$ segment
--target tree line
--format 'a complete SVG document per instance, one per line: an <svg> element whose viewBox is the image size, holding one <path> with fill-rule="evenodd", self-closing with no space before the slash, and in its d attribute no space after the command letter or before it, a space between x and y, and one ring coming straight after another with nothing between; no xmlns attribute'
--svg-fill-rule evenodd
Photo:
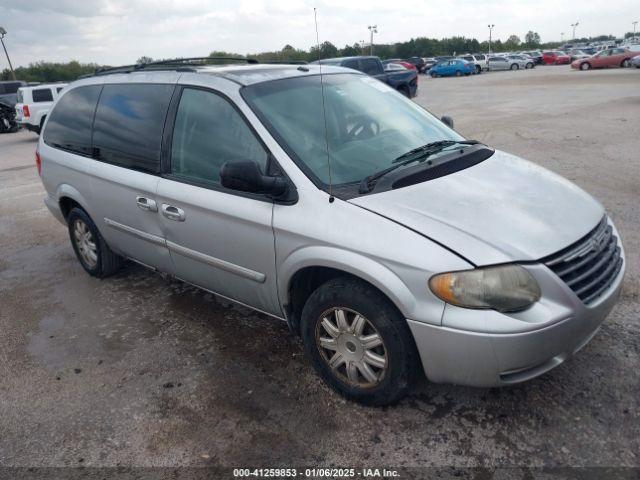
<svg viewBox="0 0 640 480"><path fill-rule="evenodd" d="M414 56L430 57L489 51L489 42L460 36L439 39L420 37L392 44L374 44L372 53L383 59L394 58L406 58ZM262 62L270 61L287 62L306 62L340 56L368 55L371 50L370 46L357 43L339 48L329 41L325 41L318 46L313 46L307 50L297 48L286 44L281 50L242 55L234 52L212 51L209 57L228 57L239 58L250 57ZM29 82L47 82L72 81L83 75L93 73L98 69L108 67L92 63L83 63L73 60L65 63L46 62L42 61L33 63L26 67L19 67L15 69L16 78ZM560 47L560 42L541 43L540 34L529 30L522 41L517 35L512 35L504 42L499 39L491 42L491 52L501 52L519 50L547 49ZM597 37L575 39L576 42L614 40L613 36L602 35ZM0 75L0 79L9 81L12 77L9 69L4 69ZM147 63L153 60L149 57L140 57L136 63ZM624 37L631 37L631 32Z"/></svg>

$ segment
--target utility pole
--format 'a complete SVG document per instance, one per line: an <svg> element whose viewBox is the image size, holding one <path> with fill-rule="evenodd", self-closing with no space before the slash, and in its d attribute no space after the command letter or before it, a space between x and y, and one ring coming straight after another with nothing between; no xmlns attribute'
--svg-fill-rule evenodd
<svg viewBox="0 0 640 480"><path fill-rule="evenodd" d="M573 29L572 40L575 41L575 30L576 28L579 24L580 23L576 21L575 23L570 25Z"/></svg>
<svg viewBox="0 0 640 480"><path fill-rule="evenodd" d="M377 25L373 25L372 27L371 25L367 27L370 31L370 55L373 55L373 37L374 33L378 33L377 29Z"/></svg>
<svg viewBox="0 0 640 480"><path fill-rule="evenodd" d="M6 31L3 27L0 27L0 41L2 44L10 69L13 81L14 80L16 80L15 72L14 72L8 53L5 45L3 39L7 32Z"/></svg>
<svg viewBox="0 0 640 480"><path fill-rule="evenodd" d="M564 32L561 32L561 43L564 43Z"/></svg>
<svg viewBox="0 0 640 480"><path fill-rule="evenodd" d="M492 32L492 30L495 26L494 24L490 24L488 25L489 31L489 55L491 52Z"/></svg>

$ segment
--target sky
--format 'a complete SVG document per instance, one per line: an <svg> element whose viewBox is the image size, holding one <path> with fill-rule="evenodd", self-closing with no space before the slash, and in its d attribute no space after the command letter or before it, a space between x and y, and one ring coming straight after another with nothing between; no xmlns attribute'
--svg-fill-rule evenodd
<svg viewBox="0 0 640 480"><path fill-rule="evenodd" d="M577 37L605 34L620 36L633 29L631 22L640 19L639 0L590 0L586 1L542 0L361 0L241 0L234 1L205 0L0 0L0 25L8 32L4 40L15 68L40 60L65 62L71 60L113 65L133 63L143 55L155 58L205 56L215 49L245 54L281 49L286 43L305 50L315 44L314 7L317 8L320 42L328 40L339 47L369 40L368 24L379 26L373 43L391 43L421 36L436 38L462 36L486 40L488 36L488 23L494 24L493 37L505 40L514 33L522 39L528 30L538 31L543 41L559 41L563 31L565 40L572 37L571 23L579 22L576 32ZM7 68L6 59L0 51L0 70Z"/></svg>

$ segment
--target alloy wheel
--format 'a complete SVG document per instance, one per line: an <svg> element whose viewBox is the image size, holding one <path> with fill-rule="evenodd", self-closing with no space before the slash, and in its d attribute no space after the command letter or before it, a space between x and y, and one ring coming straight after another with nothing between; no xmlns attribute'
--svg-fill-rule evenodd
<svg viewBox="0 0 640 480"><path fill-rule="evenodd" d="M316 345L324 361L338 378L349 385L360 388L371 388L380 384L389 368L387 351L382 337L370 321L360 313L344 307L334 307L324 312L320 317L316 325Z"/></svg>
<svg viewBox="0 0 640 480"><path fill-rule="evenodd" d="M97 264L98 259L96 242L91 231L85 222L78 218L75 222L73 232L75 242L79 253L82 259L89 268L94 268Z"/></svg>

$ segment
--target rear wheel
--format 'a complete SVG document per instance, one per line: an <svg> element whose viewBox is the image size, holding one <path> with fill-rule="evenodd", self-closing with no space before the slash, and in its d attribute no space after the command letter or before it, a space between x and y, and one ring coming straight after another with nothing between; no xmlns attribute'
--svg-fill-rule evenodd
<svg viewBox="0 0 640 480"><path fill-rule="evenodd" d="M512 64L510 68L511 70L515 70L519 69L519 68L518 64Z"/></svg>
<svg viewBox="0 0 640 480"><path fill-rule="evenodd" d="M349 277L340 277L331 280L319 287L308 299L303 309L301 327L305 351L318 374L335 390L349 399L370 405L386 405L398 400L408 392L420 371L417 351L406 321L386 297L365 282Z"/></svg>
<svg viewBox="0 0 640 480"><path fill-rule="evenodd" d="M398 91L408 98L410 98L410 92L409 87L405 85L398 88Z"/></svg>
<svg viewBox="0 0 640 480"><path fill-rule="evenodd" d="M481 66L477 65L475 67L476 74L481 74L482 72Z"/></svg>
<svg viewBox="0 0 640 480"><path fill-rule="evenodd" d="M626 68L630 66L630 60L628 59L624 59L621 64L621 67Z"/></svg>
<svg viewBox="0 0 640 480"><path fill-rule="evenodd" d="M459 70L456 70L455 74L458 78L459 77L462 75L462 72Z"/></svg>
<svg viewBox="0 0 640 480"><path fill-rule="evenodd" d="M591 66L588 62L582 62L584 63L580 64L580 70L588 70L592 67Z"/></svg>
<svg viewBox="0 0 640 480"><path fill-rule="evenodd" d="M525 68L527 69L531 69L534 68L534 64L530 62L528 63L527 63Z"/></svg>
<svg viewBox="0 0 640 480"><path fill-rule="evenodd" d="M85 271L92 276L103 278L113 274L120 269L123 263L123 259L112 251L106 243L92 220L86 212L78 207L72 209L67 218L69 234L72 245L78 259Z"/></svg>

